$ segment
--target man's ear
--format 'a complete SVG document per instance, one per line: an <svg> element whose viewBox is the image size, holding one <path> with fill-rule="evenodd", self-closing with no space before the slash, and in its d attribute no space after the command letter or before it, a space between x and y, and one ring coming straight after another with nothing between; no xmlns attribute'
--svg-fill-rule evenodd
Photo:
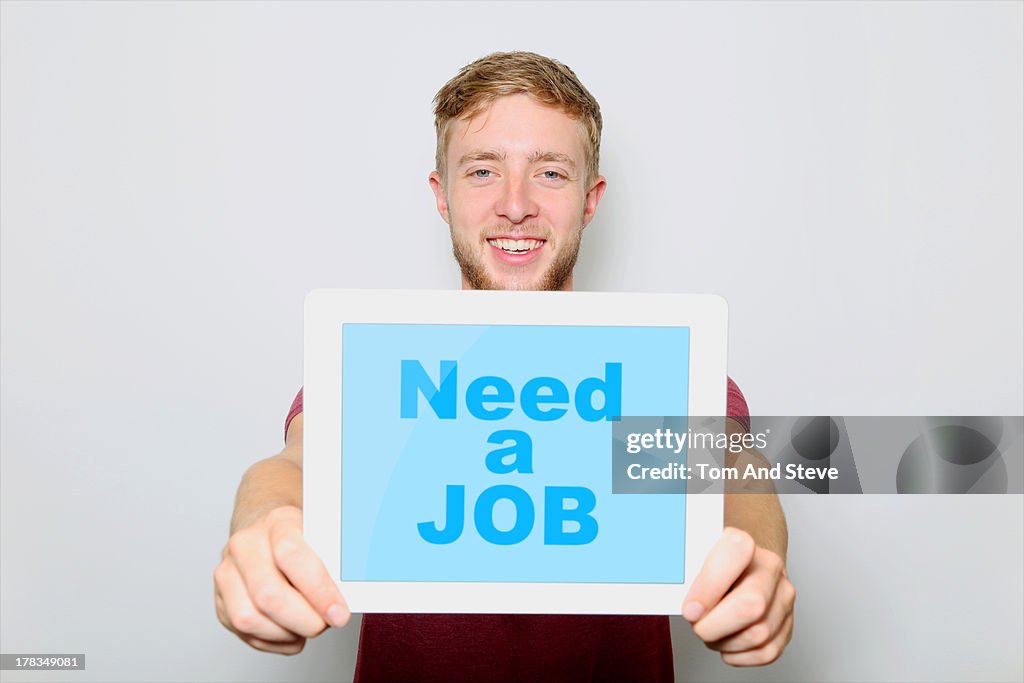
<svg viewBox="0 0 1024 683"><path fill-rule="evenodd" d="M596 214L597 208L606 189L606 179L602 176L598 176L591 187L586 194L583 218L583 227L586 227Z"/></svg>
<svg viewBox="0 0 1024 683"><path fill-rule="evenodd" d="M446 190L440 175L437 171L433 171L429 177L429 184L435 196L437 209L439 213L446 223L450 223L450 217Z"/></svg>

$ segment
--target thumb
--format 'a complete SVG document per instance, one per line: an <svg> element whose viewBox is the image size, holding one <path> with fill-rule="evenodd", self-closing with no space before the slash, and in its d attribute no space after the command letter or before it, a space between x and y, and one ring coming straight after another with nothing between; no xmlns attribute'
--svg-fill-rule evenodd
<svg viewBox="0 0 1024 683"><path fill-rule="evenodd" d="M725 595L750 564L753 558L756 545L753 539L748 533L733 527L726 527L721 537L713 547L683 601L682 616L693 623L713 608Z"/></svg>

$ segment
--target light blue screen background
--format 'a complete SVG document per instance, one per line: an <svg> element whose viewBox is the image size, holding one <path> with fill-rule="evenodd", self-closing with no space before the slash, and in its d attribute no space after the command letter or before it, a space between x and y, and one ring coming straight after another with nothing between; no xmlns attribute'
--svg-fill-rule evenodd
<svg viewBox="0 0 1024 683"><path fill-rule="evenodd" d="M587 377L604 377L606 362L622 363L622 415L687 415L689 329L684 327L539 326L360 324L343 324L343 397L342 580L517 582L682 582L684 574L685 495L611 495L611 422L582 421L572 403L576 386ZM509 546L494 545L480 538L473 521L473 507L480 492L496 484L516 485L529 493L536 509L533 531L522 543ZM600 526L596 538L587 545L554 546L543 544L544 486L583 486L592 490L598 502L592 513ZM440 386L440 360L457 360L457 419L440 420L421 394L417 419L400 418L401 360L419 360L435 386ZM519 403L520 390L528 380L538 376L556 377L569 388L570 410L559 420L541 423L524 416ZM486 374L506 378L514 388L516 399L512 414L502 420L483 421L468 413L464 393L471 381ZM485 455L504 446L486 442L493 431L520 428L533 438L533 474L495 474L486 468ZM445 526L446 485L466 486L465 529L451 545L430 544L421 538L416 524L430 521ZM503 500L494 507L495 526L506 530L514 525L514 506ZM567 522L567 533L579 527Z"/></svg>

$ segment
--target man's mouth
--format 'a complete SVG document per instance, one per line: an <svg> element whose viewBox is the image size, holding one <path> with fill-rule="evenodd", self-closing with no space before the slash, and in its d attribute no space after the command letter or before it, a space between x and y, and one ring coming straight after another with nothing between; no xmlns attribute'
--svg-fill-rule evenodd
<svg viewBox="0 0 1024 683"><path fill-rule="evenodd" d="M545 242L544 240L528 239L487 239L488 243L492 246L508 254L520 255L527 254L543 246Z"/></svg>

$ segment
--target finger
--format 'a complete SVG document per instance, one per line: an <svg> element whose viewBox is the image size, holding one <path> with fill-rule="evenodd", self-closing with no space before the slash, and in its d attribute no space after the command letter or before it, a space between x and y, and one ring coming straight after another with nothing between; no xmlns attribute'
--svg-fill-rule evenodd
<svg viewBox="0 0 1024 683"><path fill-rule="evenodd" d="M765 618L730 636L718 641L708 643L708 647L714 650L726 653L735 652L741 652L762 647L772 640L782 628L787 618L792 612L793 603L789 596L789 582L784 580L779 584Z"/></svg>
<svg viewBox="0 0 1024 683"><path fill-rule="evenodd" d="M318 615L321 620L338 629L347 624L352 614L340 591L321 560L304 539L296 526L279 524L271 527L270 538L271 549L277 565L285 577L298 591Z"/></svg>
<svg viewBox="0 0 1024 683"><path fill-rule="evenodd" d="M755 554L755 560L749 569L724 598L694 625L694 630L701 639L708 643L732 636L766 618L773 603L778 586L782 578L782 561L776 555L762 551ZM765 640L777 630L784 616L783 611L769 634L765 634Z"/></svg>
<svg viewBox="0 0 1024 683"><path fill-rule="evenodd" d="M726 527L721 537L713 547L683 602L682 615L689 621L694 622L716 605L751 563L756 545L749 534L733 527Z"/></svg>
<svg viewBox="0 0 1024 683"><path fill-rule="evenodd" d="M277 654L292 655L297 654L303 650L307 639L300 637L290 642L285 643L277 642L269 642L253 637L242 637L242 640L254 648L263 651Z"/></svg>
<svg viewBox="0 0 1024 683"><path fill-rule="evenodd" d="M241 576L232 559L228 556L215 570L215 579L217 590L217 607L218 617L223 625L241 637L253 636L266 641L285 642L294 640L297 635L275 623L257 609L251 600Z"/></svg>
<svg viewBox="0 0 1024 683"><path fill-rule="evenodd" d="M244 541L238 543L238 553L232 548L232 555L252 604L264 615L275 623L299 636L312 637L322 632L327 626L306 600L285 578L277 567L266 535L250 535ZM238 560L240 554L245 556L245 562Z"/></svg>
<svg viewBox="0 0 1024 683"><path fill-rule="evenodd" d="M761 666L772 663L777 660L791 639L793 627L793 614L790 613L776 637L761 647L737 653L725 653L721 655L724 662L733 666Z"/></svg>

